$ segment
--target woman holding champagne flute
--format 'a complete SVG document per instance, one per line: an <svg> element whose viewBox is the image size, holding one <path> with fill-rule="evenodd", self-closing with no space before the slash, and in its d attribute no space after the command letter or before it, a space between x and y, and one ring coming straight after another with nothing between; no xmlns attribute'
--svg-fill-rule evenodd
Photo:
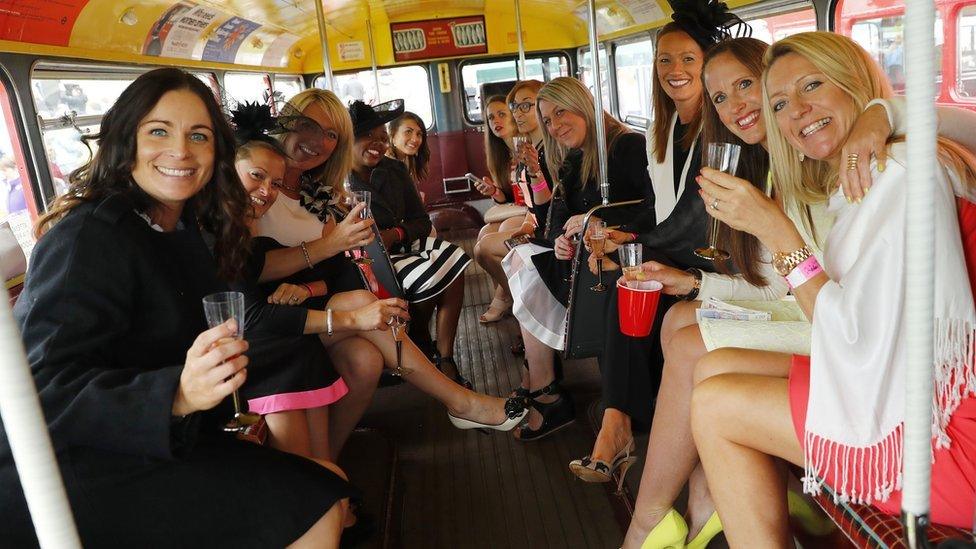
<svg viewBox="0 0 976 549"><path fill-rule="evenodd" d="M133 82L104 116L97 136L99 147L91 162L71 175L71 188L38 223L40 236L16 313L81 539L86 546L178 546L188 542L210 546L261 544L266 546L337 547L345 513L343 499L355 493L333 466L241 441L220 428L231 414L225 398L246 380L248 342L232 338L238 328L232 321L207 330L201 300L241 276L248 236L243 222L248 200L233 170L234 139L209 88L189 73L169 68L148 71ZM0 483L8 497L0 498L4 519L0 535L12 547L37 544L6 442L0 444Z"/></svg>

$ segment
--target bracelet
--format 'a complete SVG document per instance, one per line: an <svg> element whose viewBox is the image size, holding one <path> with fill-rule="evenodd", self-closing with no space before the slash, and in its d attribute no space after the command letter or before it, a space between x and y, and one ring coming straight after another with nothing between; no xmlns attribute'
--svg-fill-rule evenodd
<svg viewBox="0 0 976 549"><path fill-rule="evenodd" d="M406 241L406 230L399 226L397 226L393 228L396 232L398 236L398 242L402 242Z"/></svg>
<svg viewBox="0 0 976 549"><path fill-rule="evenodd" d="M542 191L548 188L548 183L544 178L540 178L538 182L532 185L530 188L533 193L537 193Z"/></svg>
<svg viewBox="0 0 976 549"><path fill-rule="evenodd" d="M698 297L701 287L702 279L703 275L701 269L690 268L685 271L692 275L695 279L693 287L688 293L682 296L675 296L687 301L693 301Z"/></svg>
<svg viewBox="0 0 976 549"><path fill-rule="evenodd" d="M307 265L308 269L313 270L313 265L311 261L309 253L305 241L300 241L300 245L305 261Z"/></svg>
<svg viewBox="0 0 976 549"><path fill-rule="evenodd" d="M326 308L326 322L327 334L329 337L333 336L333 310L330 308Z"/></svg>
<svg viewBox="0 0 976 549"><path fill-rule="evenodd" d="M299 283L299 285L307 290L309 294L309 297L314 297L315 295L314 291L312 290L311 286L306 283Z"/></svg>
<svg viewBox="0 0 976 549"><path fill-rule="evenodd" d="M789 272L785 278L790 289L795 289L808 281L820 273L824 272L822 267L817 259L815 255L811 255Z"/></svg>

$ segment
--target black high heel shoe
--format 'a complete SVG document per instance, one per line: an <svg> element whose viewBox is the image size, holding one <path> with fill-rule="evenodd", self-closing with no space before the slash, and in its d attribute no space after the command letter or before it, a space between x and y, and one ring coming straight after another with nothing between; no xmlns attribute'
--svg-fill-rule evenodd
<svg viewBox="0 0 976 549"><path fill-rule="evenodd" d="M433 361L438 370L444 373L443 363L450 363L453 368L455 373L453 379L456 383L470 390L473 390L473 385L469 380L462 376L459 368L453 357L443 357L437 354Z"/></svg>
<svg viewBox="0 0 976 549"><path fill-rule="evenodd" d="M541 439L575 422L575 410L573 402L569 395L563 392L555 380L545 387L537 391L528 393L527 403L542 415L543 419L539 428L534 430L524 426L519 433L518 440L525 441L532 441ZM542 395L551 395L559 397L554 401L547 403L535 400Z"/></svg>

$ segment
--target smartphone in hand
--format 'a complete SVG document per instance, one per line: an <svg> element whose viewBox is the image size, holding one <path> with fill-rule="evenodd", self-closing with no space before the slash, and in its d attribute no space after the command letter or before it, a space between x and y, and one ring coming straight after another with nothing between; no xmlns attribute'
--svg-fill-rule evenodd
<svg viewBox="0 0 976 549"><path fill-rule="evenodd" d="M505 239L504 243L507 249L511 250L519 245L526 244L530 241L528 235L520 235L506 240Z"/></svg>

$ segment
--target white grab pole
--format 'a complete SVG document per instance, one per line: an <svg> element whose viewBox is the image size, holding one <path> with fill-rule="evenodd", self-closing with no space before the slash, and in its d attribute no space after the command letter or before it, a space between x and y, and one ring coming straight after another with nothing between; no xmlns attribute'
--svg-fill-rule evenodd
<svg viewBox="0 0 976 549"><path fill-rule="evenodd" d="M520 5L520 0L514 0L516 30L519 55L517 66L517 76L519 80L526 80L526 59L522 31Z"/></svg>
<svg viewBox="0 0 976 549"><path fill-rule="evenodd" d="M367 34L370 49L371 65L376 97L376 104L381 103L382 101L380 90L380 86L378 74L374 38L373 38L371 18L367 18L366 22Z"/></svg>
<svg viewBox="0 0 976 549"><path fill-rule="evenodd" d="M604 123L604 112L602 96L602 85L599 54L599 45L597 33L595 0L588 0L589 38L589 49L592 61L592 66L594 84L593 89L596 134L597 140L599 187L603 206L609 204L609 187L607 171L606 129Z"/></svg>
<svg viewBox="0 0 976 549"><path fill-rule="evenodd" d="M323 74L326 90L335 91L335 84L334 77L331 66L329 48L328 49L326 22L323 4L325 0L313 0L316 8L316 15L322 53L323 69Z"/></svg>
<svg viewBox="0 0 976 549"><path fill-rule="evenodd" d="M906 0L904 48L906 62L907 136L907 169L906 246L906 285L907 357L903 495L902 508L906 521L906 535L914 548L918 524L924 528L929 510L931 459L933 383L934 369L933 361L934 241L934 222L933 201L935 184L937 120L934 106L936 69L934 39L935 8L932 0Z"/></svg>
<svg viewBox="0 0 976 549"><path fill-rule="evenodd" d="M0 300L0 364L0 413L40 546L44 548L82 548L67 498L37 393L20 336L5 292Z"/></svg>

